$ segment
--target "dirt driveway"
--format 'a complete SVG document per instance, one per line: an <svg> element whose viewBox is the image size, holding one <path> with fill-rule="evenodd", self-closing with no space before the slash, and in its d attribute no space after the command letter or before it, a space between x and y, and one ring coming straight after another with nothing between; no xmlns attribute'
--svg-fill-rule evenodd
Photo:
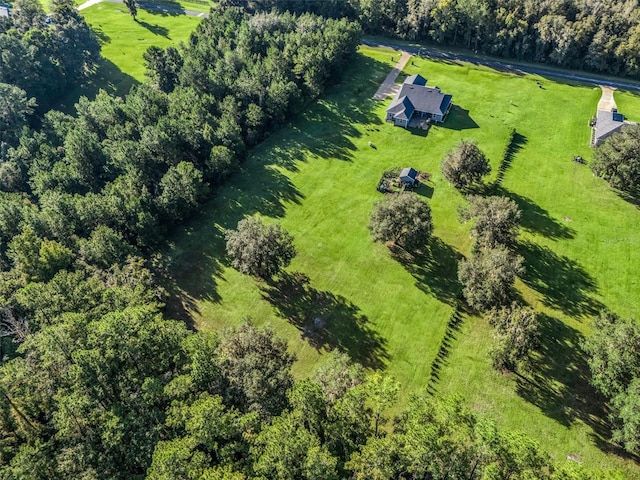
<svg viewBox="0 0 640 480"><path fill-rule="evenodd" d="M597 109L610 112L617 108L617 106L613 96L614 88L606 86L599 86L602 90L602 95L598 105Z"/></svg>
<svg viewBox="0 0 640 480"><path fill-rule="evenodd" d="M385 79L372 98L376 100L384 100L390 96L395 95L401 86L394 82L412 55L402 50L400 59L392 70Z"/></svg>

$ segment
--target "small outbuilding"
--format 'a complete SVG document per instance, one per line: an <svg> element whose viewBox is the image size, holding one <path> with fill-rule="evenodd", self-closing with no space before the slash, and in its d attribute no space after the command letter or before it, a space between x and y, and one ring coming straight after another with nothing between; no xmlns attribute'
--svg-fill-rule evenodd
<svg viewBox="0 0 640 480"><path fill-rule="evenodd" d="M416 181L418 174L418 172L414 169L410 167L406 168L404 168L400 173L399 178L401 182L411 185L413 185Z"/></svg>
<svg viewBox="0 0 640 480"><path fill-rule="evenodd" d="M0 3L0 17L9 17L10 11L12 7L9 5Z"/></svg>

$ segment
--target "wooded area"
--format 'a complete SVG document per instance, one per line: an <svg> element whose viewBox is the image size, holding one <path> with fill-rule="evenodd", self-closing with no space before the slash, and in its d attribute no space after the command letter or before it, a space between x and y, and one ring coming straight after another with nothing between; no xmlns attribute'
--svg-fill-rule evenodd
<svg viewBox="0 0 640 480"><path fill-rule="evenodd" d="M249 13L230 7L204 19L185 46L149 50L145 54L149 80L121 99L101 91L94 100L80 99L74 116L47 110L46 104L89 73L98 51L96 39L70 3L56 2L49 22L33 0L19 0L14 15L0 25L0 49L15 56L0 56L0 106L3 122L0 135L0 477L10 479L208 478L238 480L248 478L469 479L524 478L564 480L602 478L577 464L556 466L537 444L523 435L503 431L465 406L460 399L413 398L392 423L386 411L397 402L400 386L382 373L369 373L338 351L309 379L295 382L291 370L294 358L272 331L248 324L217 334L193 331L162 314L167 293L159 283L160 266L153 263L170 227L187 219L242 164L245 154L339 79L359 44L359 24L306 14ZM481 24L469 29L476 14L488 24L501 17L482 2L364 2L350 2L348 14L364 22L365 29L492 50L496 45ZM596 386L615 402L616 438L632 452L638 449L635 409L638 396L637 349L618 350L616 319L604 316L598 325L602 333L589 344ZM486 309L505 303L491 314L496 331L496 367L515 372L537 337L534 312L509 304L516 267L505 283L509 290ZM494 271L496 263L514 265L506 246L515 241L520 212L506 200L471 198L465 219L474 219L473 233L479 251L486 246L500 262L484 262ZM577 23L579 10L564 4L525 4L510 21L529 10L532 31L537 31L545 15L565 9ZM523 33L497 54L539 59L538 40ZM636 363L616 379L596 375L602 362L615 369L619 362L606 357L616 349ZM393 237L407 247L423 244L433 231L430 209L421 203L422 228L416 241ZM501 223L484 212L495 203L507 214ZM289 236L287 240L286 262L296 254ZM247 272L268 277L275 272L249 268ZM338 16L343 2L326 2ZM518 351L514 336L526 337Z"/></svg>
<svg viewBox="0 0 640 480"><path fill-rule="evenodd" d="M228 4L237 4L267 10L273 7L295 11L315 11L327 16L346 17L359 21L366 33L394 36L409 40L428 40L444 46L457 46L496 56L546 63L557 66L639 78L640 66L637 53L640 48L640 19L637 0L614 0L603 2L584 0L428 0L327 0L320 2L311 2L304 0L224 0Z"/></svg>

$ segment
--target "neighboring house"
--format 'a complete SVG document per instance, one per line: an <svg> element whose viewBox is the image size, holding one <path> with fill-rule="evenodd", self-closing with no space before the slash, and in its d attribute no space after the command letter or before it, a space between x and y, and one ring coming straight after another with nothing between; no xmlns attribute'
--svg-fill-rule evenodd
<svg viewBox="0 0 640 480"><path fill-rule="evenodd" d="M597 110L596 122L593 128L592 141L592 146L597 146L603 143L606 138L619 131L626 124L631 124L631 122L626 122L623 114L619 113L615 107L612 111L602 110Z"/></svg>
<svg viewBox="0 0 640 480"><path fill-rule="evenodd" d="M411 126L412 119L423 120L429 118L437 122L443 122L451 107L452 95L442 93L438 87L426 87L427 80L423 77L419 75L413 75L406 78L399 91L387 109L386 121L393 122L394 125L406 128Z"/></svg>
<svg viewBox="0 0 640 480"><path fill-rule="evenodd" d="M4 4L0 4L0 17L8 17L9 15L9 13L12 7L9 5Z"/></svg>
<svg viewBox="0 0 640 480"><path fill-rule="evenodd" d="M414 169L410 167L408 168L404 168L401 172L399 176L400 181L404 183L406 183L410 185L414 185L418 175L418 172Z"/></svg>

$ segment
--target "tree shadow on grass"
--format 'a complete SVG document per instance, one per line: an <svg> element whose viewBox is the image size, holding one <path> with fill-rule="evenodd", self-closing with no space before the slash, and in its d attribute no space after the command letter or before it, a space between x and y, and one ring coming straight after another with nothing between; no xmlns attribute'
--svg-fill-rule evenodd
<svg viewBox="0 0 640 480"><path fill-rule="evenodd" d="M578 262L565 256L559 256L550 249L531 242L520 242L517 247L518 253L524 257L526 271L521 277L524 283L541 294L543 303L552 308L559 310L572 317L592 316L597 314L604 308L603 304L591 297L597 292L597 286L594 279Z"/></svg>
<svg viewBox="0 0 640 480"><path fill-rule="evenodd" d="M362 135L356 124L363 125L365 131L378 129L382 121L374 112L379 104L370 98L388 71L386 64L360 55L355 57L341 83L329 88L323 98L296 117L281 132L273 133L249 155L241 170L232 175L223 186L212 189L212 198L182 227L176 228L177 234L169 237L163 246L159 269L167 273L163 283L169 293L170 303L166 307L178 318L188 318L197 313L197 303L202 300L217 302L221 300L217 290L224 267L225 249L224 230L235 228L239 220L257 213L274 218L283 218L288 204L300 204L304 198L282 169L295 173L298 161L306 161L313 155L321 159L350 161L356 148L352 140Z"/></svg>
<svg viewBox="0 0 640 480"><path fill-rule="evenodd" d="M521 211L520 227L532 233L536 233L552 239L570 239L575 237L575 230L557 221L550 216L548 212L528 198L498 186L491 189L491 194L495 195L504 196L513 200Z"/></svg>
<svg viewBox="0 0 640 480"><path fill-rule="evenodd" d="M162 283L168 291L170 299L165 310L174 317L190 322L194 314L200 314L197 307L198 301L220 302L221 298L217 291L218 282L223 281L222 272L225 267L225 230L236 228L239 221L256 213L267 216L277 218L284 216L287 202L299 204L304 197L285 175L268 165L258 164L250 171L244 169L236 174L234 179L211 200L202 206L200 212L181 228L181 237L176 244L166 243L163 248L168 254L161 256L160 264L155 268L163 275Z"/></svg>
<svg viewBox="0 0 640 480"><path fill-rule="evenodd" d="M285 273L262 288L262 297L273 305L278 315L286 319L300 331L301 337L316 349L329 351L335 349L347 352L352 359L367 367L381 369L389 358L385 340L370 328L368 318L363 315L358 307L343 297L330 292L317 290L310 285L310 279L301 272Z"/></svg>
<svg viewBox="0 0 640 480"><path fill-rule="evenodd" d="M168 39L170 39L169 34L169 30L165 27L158 25L152 25L147 22L138 20L137 22L152 33L156 35L158 35Z"/></svg>
<svg viewBox="0 0 640 480"><path fill-rule="evenodd" d="M121 97L128 93L132 86L138 83L136 79L120 70L120 68L112 62L102 57L97 64L95 70L90 77L77 87L61 98L52 107L66 113L75 115L75 105L82 95L90 100L94 99L100 89L104 90L109 94Z"/></svg>
<svg viewBox="0 0 640 480"><path fill-rule="evenodd" d="M367 130L371 130L373 126L382 124L381 119L372 112L378 104L374 99L361 97L363 85L358 83L350 84L345 77L340 84L331 88L332 97L322 99L307 108L292 121L286 136L278 138L278 144L274 145L267 141L266 161L294 172L298 170L297 162L306 161L309 156L330 160L352 161L357 148L352 139L361 137L362 133L355 125L365 125ZM365 71L375 67L375 60L364 58L358 58L358 62Z"/></svg>
<svg viewBox="0 0 640 480"><path fill-rule="evenodd" d="M409 253L398 247L391 247L392 257L397 261L415 278L417 287L425 293L433 295L439 300L449 305L456 306L460 297L462 288L457 278L458 261L464 257L452 247L436 237L431 237L424 252Z"/></svg>
<svg viewBox="0 0 640 480"><path fill-rule="evenodd" d="M516 384L517 392L522 398L535 405L547 416L568 427L577 421L583 422L592 429L591 436L595 444L603 451L629 457L621 448L610 440L611 432L607 422L608 413L604 399L589 383L590 375L586 355L581 346L584 337L576 330L557 319L546 315L539 315L541 339L541 345L532 359L531 369L527 373L517 374Z"/></svg>
<svg viewBox="0 0 640 480"><path fill-rule="evenodd" d="M623 200L633 205L637 208L640 208L640 192L635 193L627 192L615 189L612 190Z"/></svg>
<svg viewBox="0 0 640 480"><path fill-rule="evenodd" d="M515 156L524 146L528 142L527 137L519 133L514 131L514 133L505 149L505 151L499 167L497 176L494 182L494 186L500 186L506 172L510 167Z"/></svg>

